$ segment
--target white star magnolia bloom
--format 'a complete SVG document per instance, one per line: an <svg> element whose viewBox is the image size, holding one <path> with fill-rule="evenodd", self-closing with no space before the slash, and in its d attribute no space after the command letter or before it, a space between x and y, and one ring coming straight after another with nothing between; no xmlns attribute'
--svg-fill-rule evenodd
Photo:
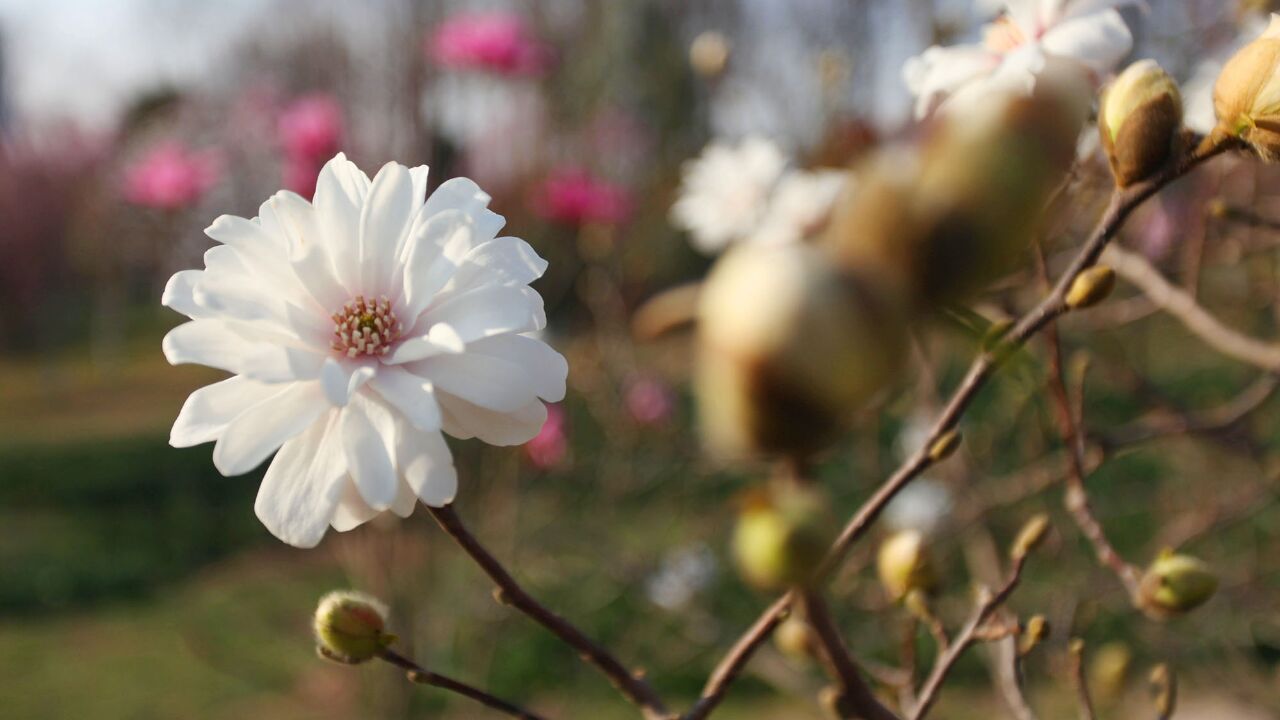
<svg viewBox="0 0 1280 720"><path fill-rule="evenodd" d="M764 215L768 199L786 166L786 158L775 144L763 138L751 137L734 146L718 142L709 143L698 158L686 163L678 198L671 210L671 220L676 226L689 232L693 247L705 254L716 254L732 242L743 239L756 230Z"/></svg>
<svg viewBox="0 0 1280 720"><path fill-rule="evenodd" d="M1006 0L1003 14L994 22L985 26L983 43L943 47L935 46L908 61L904 67L904 78L916 101L916 115L922 118L942 106L948 109L980 103L994 92L1031 92L1039 75L1050 65L1078 70L1096 84L1100 83L1131 50L1133 37L1116 8L1125 5L1144 5L1140 0Z"/></svg>
<svg viewBox="0 0 1280 720"><path fill-rule="evenodd" d="M205 269L177 272L165 288L163 304L193 319L165 336L163 349L171 364L196 363L232 372L233 377L197 390L186 401L171 431L170 444L179 448L216 440L212 460L223 475L245 474L276 452L254 503L257 516L280 539L299 548L316 546L330 526L342 532L389 510L406 517L419 500L436 507L452 502L458 483L450 452L441 432L503 446L524 443L537 434L547 415L543 402L563 399L567 367L564 357L528 334L546 325L541 298L529 285L547 266L528 244L515 237L495 237L505 220L486 208L490 198L467 178L449 179L424 201L428 168L386 164L372 181L341 153L322 168L313 203L291 192L279 192L261 205L257 219L220 216L205 232L219 244L205 254Z"/></svg>
<svg viewBox="0 0 1280 720"><path fill-rule="evenodd" d="M793 170L786 173L779 182L768 203L760 224L746 241L755 244L777 245L800 241L808 237L825 225L837 198L847 183L848 173L830 170L807 171Z"/></svg>

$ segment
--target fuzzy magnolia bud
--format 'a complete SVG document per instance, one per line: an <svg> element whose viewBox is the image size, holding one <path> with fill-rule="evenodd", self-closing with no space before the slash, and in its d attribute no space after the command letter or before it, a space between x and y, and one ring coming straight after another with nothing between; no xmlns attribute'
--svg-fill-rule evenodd
<svg viewBox="0 0 1280 720"><path fill-rule="evenodd" d="M1177 82L1153 60L1142 60L1131 65L1121 73L1103 94L1099 119L1100 136L1118 186L1126 187L1151 176L1167 164L1175 154L1181 137L1183 105Z"/></svg>
<svg viewBox="0 0 1280 720"><path fill-rule="evenodd" d="M1126 644L1119 642L1110 642L1099 647L1093 654L1088 667L1089 685L1099 703L1109 705L1119 700L1123 693L1133 660L1132 653Z"/></svg>
<svg viewBox="0 0 1280 720"><path fill-rule="evenodd" d="M375 657L396 639L385 631L387 608L379 601L362 593L347 591L336 591L323 596L316 611L313 624L318 651L323 657L348 664L363 663Z"/></svg>
<svg viewBox="0 0 1280 720"><path fill-rule="evenodd" d="M1050 520L1047 514L1042 513L1034 516L1024 524L1011 547L1010 554L1015 560L1024 557L1037 548L1043 541L1050 526Z"/></svg>
<svg viewBox="0 0 1280 720"><path fill-rule="evenodd" d="M821 449L851 413L891 382L904 363L904 325L897 303L887 300L868 282L840 273L812 246L795 244L782 246L739 246L724 255L709 275L700 298L698 364L695 377L700 423L709 448L720 456L741 457L759 453L803 456Z"/></svg>
<svg viewBox="0 0 1280 720"><path fill-rule="evenodd" d="M1076 277L1067 293L1065 300L1066 306L1071 309L1084 309L1100 303L1108 297L1115 287L1115 273L1113 269L1104 265L1096 265L1085 270Z"/></svg>
<svg viewBox="0 0 1280 720"><path fill-rule="evenodd" d="M1041 643L1049 637L1051 630L1048 620L1042 615L1035 615L1028 619L1022 631L1018 645L1018 651L1020 655L1027 655Z"/></svg>
<svg viewBox="0 0 1280 720"><path fill-rule="evenodd" d="M814 647L814 631L806 620L793 613L778 626L773 635L774 643L784 655L799 660L806 660L811 659Z"/></svg>
<svg viewBox="0 0 1280 720"><path fill-rule="evenodd" d="M1149 676L1149 682L1155 708L1159 718L1171 718L1176 710L1177 690L1177 678L1173 670L1166 664L1161 664L1154 667Z"/></svg>
<svg viewBox="0 0 1280 720"><path fill-rule="evenodd" d="M785 490L751 493L744 501L732 537L733 556L741 573L750 584L763 590L777 590L805 583L822 560L829 542L828 502L820 491L813 489L789 488Z"/></svg>
<svg viewBox="0 0 1280 720"><path fill-rule="evenodd" d="M936 587L936 578L932 560L923 534L914 530L905 530L894 534L882 543L877 554L877 572L881 583L889 597L895 601L905 598L913 589L929 593Z"/></svg>
<svg viewBox="0 0 1280 720"><path fill-rule="evenodd" d="M1224 66L1214 87L1214 104L1218 122L1217 132L1240 138L1252 145L1263 158L1272 161L1280 159L1280 16L1272 14L1270 26L1261 36L1241 49Z"/></svg>
<svg viewBox="0 0 1280 720"><path fill-rule="evenodd" d="M705 31L696 36L690 46L689 53L690 64L698 74L708 78L715 78L722 74L728 63L731 52L731 46L729 41L722 33L715 31Z"/></svg>
<svg viewBox="0 0 1280 720"><path fill-rule="evenodd" d="M959 302L1023 262L1048 200L1074 158L1076 142L1088 104L1055 92L1059 85L1046 79L1031 96L998 96L963 113L949 113L920 144L893 146L877 152L861 165L849 190L836 204L824 240L838 261L849 267L863 268L903 287L903 292L925 306Z"/></svg>
<svg viewBox="0 0 1280 720"><path fill-rule="evenodd" d="M1207 602L1217 590L1218 579L1205 563L1195 557L1179 554L1166 550L1161 553L1147 570L1140 582L1140 599L1143 610L1154 617L1163 619L1186 613Z"/></svg>

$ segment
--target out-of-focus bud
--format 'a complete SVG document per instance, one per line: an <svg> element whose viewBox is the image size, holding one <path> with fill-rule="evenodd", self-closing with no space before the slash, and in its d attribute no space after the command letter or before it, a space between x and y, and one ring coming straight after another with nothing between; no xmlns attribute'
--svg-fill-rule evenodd
<svg viewBox="0 0 1280 720"><path fill-rule="evenodd" d="M1183 105L1177 82L1153 60L1142 60L1131 65L1109 86L1102 96L1099 123L1100 136L1118 187L1125 187L1150 177L1167 164L1170 158L1175 156L1181 137Z"/></svg>
<svg viewBox="0 0 1280 720"><path fill-rule="evenodd" d="M821 561L830 541L829 503L823 494L815 488L789 488L752 492L744 499L732 537L733 554L740 572L751 585L763 590L775 590L805 584Z"/></svg>
<svg viewBox="0 0 1280 720"><path fill-rule="evenodd" d="M1114 288L1115 282L1115 274L1113 269L1104 265L1096 265L1085 270L1076 277L1067 293L1065 300L1066 306L1071 309L1082 309L1090 307L1099 303L1108 297Z"/></svg>
<svg viewBox="0 0 1280 720"><path fill-rule="evenodd" d="M1104 705L1114 704L1121 699L1131 667L1133 658L1129 647L1121 642L1111 642L1103 645L1094 652L1089 663L1087 676L1095 700Z"/></svg>
<svg viewBox="0 0 1280 720"><path fill-rule="evenodd" d="M776 628L773 637L774 643L783 654L796 660L807 660L811 659L814 647L814 636L812 628L806 620L793 613Z"/></svg>
<svg viewBox="0 0 1280 720"><path fill-rule="evenodd" d="M901 304L886 298L870 281L840 273L810 245L792 244L773 247L741 245L726 253L711 272L701 294L699 310L699 352L695 381L700 423L710 451L725 457L744 457L762 453L801 457L823 448L847 417L890 383L903 365L905 321L901 318Z"/></svg>
<svg viewBox="0 0 1280 720"><path fill-rule="evenodd" d="M844 266L865 268L881 277L900 282L910 296L927 306L961 301L1022 262L1050 197L1074 158L1076 142L1088 105L1053 81L1038 82L1034 95L997 97L960 113L946 113L938 126L919 146L887 148L861 165L852 191L836 205L825 240L834 255Z"/></svg>
<svg viewBox="0 0 1280 720"><path fill-rule="evenodd" d="M1140 581L1139 598L1142 609L1154 618L1163 619L1183 614L1207 602L1216 591L1218 584L1217 577L1204 562L1194 557L1165 550L1155 559Z"/></svg>
<svg viewBox="0 0 1280 720"><path fill-rule="evenodd" d="M926 593L930 592L936 587L936 576L933 563L923 534L913 530L905 530L892 535L881 544L877 557L877 572L881 583L889 597L895 601L905 598L913 589Z"/></svg>
<svg viewBox="0 0 1280 720"><path fill-rule="evenodd" d="M1260 156L1269 161L1280 160L1280 16L1273 14L1269 28L1258 38L1241 49L1224 66L1214 86L1214 103L1218 124L1217 132L1240 138L1253 146Z"/></svg>
<svg viewBox="0 0 1280 720"><path fill-rule="evenodd" d="M1010 553L1012 558L1016 560L1023 558L1038 547L1043 541L1050 526L1050 520L1047 514L1042 513L1034 516L1024 524L1011 547Z"/></svg>
<svg viewBox="0 0 1280 720"><path fill-rule="evenodd" d="M1163 663L1153 668L1149 676L1149 681L1155 707L1159 718L1164 719L1172 717L1176 708L1177 684L1176 674L1168 665Z"/></svg>
<svg viewBox="0 0 1280 720"><path fill-rule="evenodd" d="M313 624L318 653L323 657L347 664L359 664L371 659L394 642L395 637L385 631L387 609L381 602L365 594L351 591L335 591L324 596L320 601L315 614Z"/></svg>
<svg viewBox="0 0 1280 720"><path fill-rule="evenodd" d="M947 431L935 441L928 451L929 460L935 463L940 462L951 456L959 446L962 440L962 436L960 432L954 428Z"/></svg>
<svg viewBox="0 0 1280 720"><path fill-rule="evenodd" d="M1049 637L1051 630L1048 620L1042 615L1035 615L1030 618L1023 629L1018 645L1018 654L1027 655L1041 643Z"/></svg>
<svg viewBox="0 0 1280 720"><path fill-rule="evenodd" d="M714 78L720 76L727 66L731 53L731 44L724 34L717 31L705 31L696 36L690 46L689 55L691 65L698 74L707 78Z"/></svg>

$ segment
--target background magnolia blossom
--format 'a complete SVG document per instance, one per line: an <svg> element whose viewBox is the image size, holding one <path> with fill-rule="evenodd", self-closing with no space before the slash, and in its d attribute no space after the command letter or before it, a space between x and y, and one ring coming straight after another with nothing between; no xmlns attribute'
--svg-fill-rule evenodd
<svg viewBox="0 0 1280 720"><path fill-rule="evenodd" d="M1030 92L1038 76L1048 69L1077 73L1098 85L1132 49L1132 35L1116 7L1141 4L1140 0L1008 0L1000 17L984 28L982 43L943 47L935 45L906 63L903 73L907 86L916 98L915 113L920 118L948 103L978 103L993 93L1007 90Z"/></svg>

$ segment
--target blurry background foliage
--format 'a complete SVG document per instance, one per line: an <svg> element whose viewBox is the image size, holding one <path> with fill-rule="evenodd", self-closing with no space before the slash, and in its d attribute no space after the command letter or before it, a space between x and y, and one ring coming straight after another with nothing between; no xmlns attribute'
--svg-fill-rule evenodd
<svg viewBox="0 0 1280 720"><path fill-rule="evenodd" d="M293 551L270 538L251 513L260 472L222 479L209 462L209 447L169 449L166 431L186 395L218 373L164 364L158 340L180 318L158 307L159 290L173 270L193 266L210 243L199 231L219 213L255 216L257 204L286 181L277 117L297 98L321 93L342 108L342 148L367 171L389 160L431 164L433 181L465 173L494 195L493 207L552 264L537 286L547 300L551 341L570 358L564 452L533 453L452 442L463 483L458 510L548 605L581 623L675 697L695 694L711 664L767 600L743 585L726 561L734 497L751 474L714 467L701 457L687 394L688 337L638 344L627 327L632 310L658 290L703 276L707 264L667 222L681 164L713 136L766 132L808 164L841 166L904 123L910 106L897 73L903 59L970 26L967 3L744 0L518 3L394 0L360 3L239 0L207 34L223 5L137 0L116 5L0 0L5 76L0 92L0 642L0 718L323 718L478 717L470 705L406 684L389 667L340 668L314 660L306 623L315 597L335 585L357 586L391 602L394 629L429 666L565 717L631 717L600 680L549 635L488 600L489 585L423 516L329 537L317 552ZM1280 513L1275 504L1277 409L1269 405L1238 426L1203 437L1178 437L1126 451L1089 479L1102 518L1121 552L1139 559L1180 541L1217 566L1224 586L1212 605L1165 630L1134 619L1121 592L1071 533L1054 535L1012 604L1020 612L1083 617L1090 646L1127 642L1139 667L1166 658L1184 672L1185 717L1230 717L1222 704L1280 711ZM1022 353L981 396L965 420L963 458L931 478L952 487L955 506L935 543L946 591L938 608L949 619L964 616L976 542L1007 542L1032 512L1060 513L1057 496L1022 492L1056 442L1037 353ZM1280 220L1280 179L1273 167L1223 163L1184 182L1142 212L1124 233L1174 272L1196 252L1204 256L1199 299L1233 326L1265 338L1277 336L1277 232L1209 218L1202 208L1213 197ZM1156 407L1202 409L1228 401L1254 380L1254 372L1219 357L1121 291L1106 309L1063 322L1068 351L1085 335L1095 363L1085 398L1091 430L1117 429ZM927 330L927 350L937 376L903 383L820 468L839 517L847 516L898 461L902 435L959 375L975 345L975 330L943 318ZM453 70L434 65L422 48L431 28L458 11L496 8L521 13L551 53L543 72L522 78ZM1233 3L1153 0L1150 14L1126 13L1140 49L1185 80L1208 43L1233 37ZM125 171L166 141L215 154L217 181L178 206L159 209L121 201ZM722 714L731 718L819 717L810 700L821 676L768 648ZM899 641L869 568L870 544L836 583L837 612L862 656L892 659ZM626 189L631 212L609 224L547 214L536 200L542 180L567 167ZM937 712L945 718L989 717L994 708L979 652L965 659ZM153 40L155 52L105 43L64 58L98 13ZM688 66L689 43L703 30L722 31L733 49L724 75L700 78ZM1064 248L1092 221L1099 198L1082 191L1058 244ZM631 391L640 381L673 394L670 411L637 413ZM1002 285L989 301L1008 310L1028 305L1026 277ZM107 95L95 84L113 63L148 68ZM77 93L77 82L100 104L59 109L46 96ZM1035 682L1037 701L1065 699L1066 683ZM1122 696L1141 703L1142 683L1136 673ZM1244 504L1220 519L1209 512L1235 498ZM1033 658L1030 676L1063 676ZM79 66L61 78L34 68ZM1086 167L1106 189L1105 167ZM991 534L973 529L980 510Z"/></svg>

